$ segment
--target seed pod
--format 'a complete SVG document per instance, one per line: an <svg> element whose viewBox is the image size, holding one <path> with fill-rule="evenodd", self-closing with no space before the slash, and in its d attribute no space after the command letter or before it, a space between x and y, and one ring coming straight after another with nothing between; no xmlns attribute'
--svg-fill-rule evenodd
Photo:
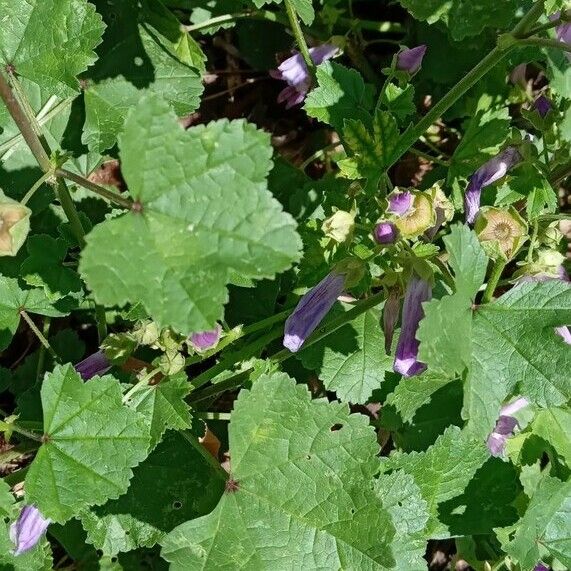
<svg viewBox="0 0 571 571"><path fill-rule="evenodd" d="M26 239L30 229L30 222L31 210L24 205L6 196L0 190L0 256L15 256Z"/></svg>

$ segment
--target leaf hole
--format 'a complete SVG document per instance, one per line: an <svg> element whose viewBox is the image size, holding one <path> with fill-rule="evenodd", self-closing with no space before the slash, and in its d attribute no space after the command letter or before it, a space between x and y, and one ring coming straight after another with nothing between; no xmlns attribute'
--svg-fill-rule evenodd
<svg viewBox="0 0 571 571"><path fill-rule="evenodd" d="M343 429L343 424L337 423L332 426L331 425L330 431L334 432L335 431L339 431L342 427Z"/></svg>
<svg viewBox="0 0 571 571"><path fill-rule="evenodd" d="M182 508L182 502L178 500L177 500L173 502L172 507L174 510L178 510Z"/></svg>
<svg viewBox="0 0 571 571"><path fill-rule="evenodd" d="M306 456L307 460L311 460L312 456L311 458L311 455L307 454L309 455Z"/></svg>

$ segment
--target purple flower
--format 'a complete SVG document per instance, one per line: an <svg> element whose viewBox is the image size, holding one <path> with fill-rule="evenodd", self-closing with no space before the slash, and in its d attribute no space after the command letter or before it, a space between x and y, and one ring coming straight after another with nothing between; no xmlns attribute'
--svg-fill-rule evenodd
<svg viewBox="0 0 571 571"><path fill-rule="evenodd" d="M373 232L375 241L380 244L393 244L398 238L398 230L392 222L385 221L377 224Z"/></svg>
<svg viewBox="0 0 571 571"><path fill-rule="evenodd" d="M414 376L421 373L426 369L426 365L417 360L419 346L419 342L416 338L416 332L419 324L424 315L422 307L422 303L431 299L432 293L432 289L430 283L413 274L407 285L404 302L400 335L397 346L395 358L393 366L394 371L406 377Z"/></svg>
<svg viewBox="0 0 571 571"><path fill-rule="evenodd" d="M421 67L423 58L427 50L427 45L421 45L411 49L405 48L397 54L397 59L396 66L397 70L407 72L414 75Z"/></svg>
<svg viewBox="0 0 571 571"><path fill-rule="evenodd" d="M286 110L303 102L308 91L311 85L311 78L306 65L300 53L296 53L281 63L277 70L270 70L271 77L288 82L288 86L283 89L278 96L277 101L279 103L286 102ZM317 65L333 57L339 51L336 46L328 44L323 44L309 50L312 61Z"/></svg>
<svg viewBox="0 0 571 571"><path fill-rule="evenodd" d="M212 330L204 331L192 334L190 337L190 343L196 351L205 351L214 348L218 343L220 339L222 330L221 326L217 324L217 326Z"/></svg>
<svg viewBox="0 0 571 571"><path fill-rule="evenodd" d="M111 364L105 355L101 350L94 353L75 365L75 369L80 375L84 381L86 381L97 375L102 375L108 371L111 367Z"/></svg>
<svg viewBox="0 0 571 571"><path fill-rule="evenodd" d="M540 562L534 567L534 571L550 571L550 568L541 562Z"/></svg>
<svg viewBox="0 0 571 571"><path fill-rule="evenodd" d="M400 293L398 288L393 288L389 293L383 309L383 330L385 341L385 351L387 355L390 355L391 351L392 342L397 321L398 321L400 310Z"/></svg>
<svg viewBox="0 0 571 571"><path fill-rule="evenodd" d="M345 288L346 275L335 271L330 273L305 295L301 299L293 312L286 321L284 334L283 345L291 351L297 353L307 338L315 329L332 307Z"/></svg>
<svg viewBox="0 0 571 571"><path fill-rule="evenodd" d="M515 147L506 147L502 152L485 163L471 176L465 195L465 205L466 221L471 224L473 223L479 210L481 193L484 188L504 177L510 169L522 160L520 153Z"/></svg>
<svg viewBox="0 0 571 571"><path fill-rule="evenodd" d="M519 422L513 416L516 412L524 408L529 405L529 401L521 396L511 403L501 408L499 417L493 431L489 436L487 442L487 446L492 456L499 457L503 455L507 440L512 434Z"/></svg>
<svg viewBox="0 0 571 571"><path fill-rule="evenodd" d="M395 190L388 195L388 205L387 212L400 217L405 216L409 212L413 205L414 197L410 191L401 191Z"/></svg>
<svg viewBox="0 0 571 571"><path fill-rule="evenodd" d="M34 548L43 536L51 520L43 517L37 508L32 505L23 507L17 519L10 527L10 538L15 546L14 555L19 555Z"/></svg>
<svg viewBox="0 0 571 571"><path fill-rule="evenodd" d="M548 114L552 107L551 103L549 99L543 95L541 95L534 101L534 108L542 118L545 118L547 114Z"/></svg>
<svg viewBox="0 0 571 571"><path fill-rule="evenodd" d="M557 39L562 42L569 44L571 44L571 22L566 22L558 26L557 26L555 30ZM560 12L556 12L556 13L550 16L550 20L555 20L560 18ZM565 52L566 57L571 61L571 53Z"/></svg>

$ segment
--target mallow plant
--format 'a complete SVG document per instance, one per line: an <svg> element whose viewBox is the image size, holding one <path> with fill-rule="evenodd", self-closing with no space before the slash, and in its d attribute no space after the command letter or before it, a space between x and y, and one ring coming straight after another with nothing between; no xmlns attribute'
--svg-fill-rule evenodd
<svg viewBox="0 0 571 571"><path fill-rule="evenodd" d="M0 449L0 568L31 571L44 569L371 570L473 569L491 571L562 571L571 568L571 283L568 278L571 226L571 5L565 0L397 0L138 0L0 0Z"/></svg>

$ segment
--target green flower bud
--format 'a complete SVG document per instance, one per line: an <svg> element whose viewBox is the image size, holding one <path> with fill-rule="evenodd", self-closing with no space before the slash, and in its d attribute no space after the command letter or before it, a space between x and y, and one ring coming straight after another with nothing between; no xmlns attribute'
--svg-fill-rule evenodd
<svg viewBox="0 0 571 571"><path fill-rule="evenodd" d="M326 236L332 239L338 243L343 243L352 236L355 224L355 219L353 214L342 210L339 210L324 221L322 225L322 230Z"/></svg>
<svg viewBox="0 0 571 571"><path fill-rule="evenodd" d="M430 193L437 216L438 221L442 224L445 222L449 222L453 219L455 210L453 205L442 190L440 182L438 182L425 192Z"/></svg>
<svg viewBox="0 0 571 571"><path fill-rule="evenodd" d="M140 322L134 330L133 335L139 345L152 346L158 341L160 333L158 326L155 322L149 320L145 320Z"/></svg>
<svg viewBox="0 0 571 571"><path fill-rule="evenodd" d="M409 190L403 192L395 190L388 196L389 204L389 208L386 212L394 213L392 218L401 235L406 238L414 238L420 235L430 228L434 226L436 222L436 214L432 199L429 193ZM412 199L409 208L401 208L405 196L411 197Z"/></svg>
<svg viewBox="0 0 571 571"><path fill-rule="evenodd" d="M0 190L0 256L15 256L25 241L30 229L30 222L31 210L22 204L6 196Z"/></svg>
<svg viewBox="0 0 571 571"><path fill-rule="evenodd" d="M552 223L547 227L539 234L538 239L539 243L553 249L557 248L563 238L563 234L559 228L559 224L557 221Z"/></svg>
<svg viewBox="0 0 571 571"><path fill-rule="evenodd" d="M137 343L129 333L118 333L116 334L110 334L104 341L101 346L101 348L107 358L116 365L121 365L130 357L137 347Z"/></svg>
<svg viewBox="0 0 571 571"><path fill-rule="evenodd" d="M482 245L487 254L493 258L503 258L507 260L512 259L527 238L527 225L514 208L503 209L494 207L481 207L475 223L475 230Z"/></svg>

